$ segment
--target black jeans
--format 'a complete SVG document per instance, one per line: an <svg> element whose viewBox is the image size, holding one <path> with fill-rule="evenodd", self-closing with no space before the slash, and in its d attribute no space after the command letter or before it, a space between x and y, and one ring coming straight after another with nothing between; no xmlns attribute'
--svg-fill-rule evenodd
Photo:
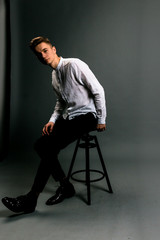
<svg viewBox="0 0 160 240"><path fill-rule="evenodd" d="M38 192L42 192L51 174L56 181L62 181L65 177L65 175L58 160L58 155L61 149L63 149L71 143L73 142L85 133L91 131L96 130L97 120L92 113L86 113L88 114L78 116L70 120L68 119L59 118L56 122L54 126L53 131L48 137L48 135L42 136L36 141L35 145L35 149L39 156L40 156L41 160L35 179L32 187L32 191Z"/></svg>

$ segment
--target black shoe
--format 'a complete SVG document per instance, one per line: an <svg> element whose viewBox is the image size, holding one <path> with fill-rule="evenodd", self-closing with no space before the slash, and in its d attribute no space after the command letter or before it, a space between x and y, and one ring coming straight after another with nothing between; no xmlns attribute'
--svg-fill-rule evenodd
<svg viewBox="0 0 160 240"><path fill-rule="evenodd" d="M20 213L22 212L26 213L30 213L35 211L35 208L37 204L37 198L32 198L27 195L23 195L21 196L20 196L16 198L10 198L8 197L2 198L2 203L10 210L16 213Z"/></svg>
<svg viewBox="0 0 160 240"><path fill-rule="evenodd" d="M65 186L60 186L57 190L55 195L50 198L46 201L46 205L52 205L57 204L61 202L66 198L70 198L70 197L74 196L75 192L75 190L72 184L70 183L69 183Z"/></svg>

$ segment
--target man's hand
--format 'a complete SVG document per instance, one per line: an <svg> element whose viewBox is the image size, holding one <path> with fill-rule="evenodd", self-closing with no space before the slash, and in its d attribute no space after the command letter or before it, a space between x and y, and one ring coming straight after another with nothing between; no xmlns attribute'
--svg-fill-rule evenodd
<svg viewBox="0 0 160 240"><path fill-rule="evenodd" d="M99 131L100 132L105 130L106 128L106 124L97 124L97 131Z"/></svg>
<svg viewBox="0 0 160 240"><path fill-rule="evenodd" d="M51 135L49 134L53 131L54 123L52 122L48 122L43 128L42 133L43 137L45 135Z"/></svg>

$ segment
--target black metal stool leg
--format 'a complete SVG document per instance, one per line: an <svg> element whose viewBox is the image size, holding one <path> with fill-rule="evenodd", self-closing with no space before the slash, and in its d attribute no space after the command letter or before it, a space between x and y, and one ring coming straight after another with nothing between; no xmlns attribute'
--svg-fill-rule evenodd
<svg viewBox="0 0 160 240"><path fill-rule="evenodd" d="M101 151L99 145L98 141L96 136L94 136L94 138L96 145L99 156L102 166L106 180L109 190L110 193L114 193L113 192L110 182L106 168L104 162Z"/></svg>
<svg viewBox="0 0 160 240"><path fill-rule="evenodd" d="M87 192L87 200L88 200L87 204L89 205L91 204L90 189L90 169L89 154L89 141L87 137L85 143L86 141L85 155L86 153L86 178Z"/></svg>

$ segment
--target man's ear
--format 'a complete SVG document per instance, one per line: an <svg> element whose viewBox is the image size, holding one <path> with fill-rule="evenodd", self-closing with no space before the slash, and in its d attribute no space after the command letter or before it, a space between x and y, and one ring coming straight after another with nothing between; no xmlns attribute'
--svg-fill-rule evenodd
<svg viewBox="0 0 160 240"><path fill-rule="evenodd" d="M55 46L52 46L52 50L55 54L56 53L56 49Z"/></svg>

